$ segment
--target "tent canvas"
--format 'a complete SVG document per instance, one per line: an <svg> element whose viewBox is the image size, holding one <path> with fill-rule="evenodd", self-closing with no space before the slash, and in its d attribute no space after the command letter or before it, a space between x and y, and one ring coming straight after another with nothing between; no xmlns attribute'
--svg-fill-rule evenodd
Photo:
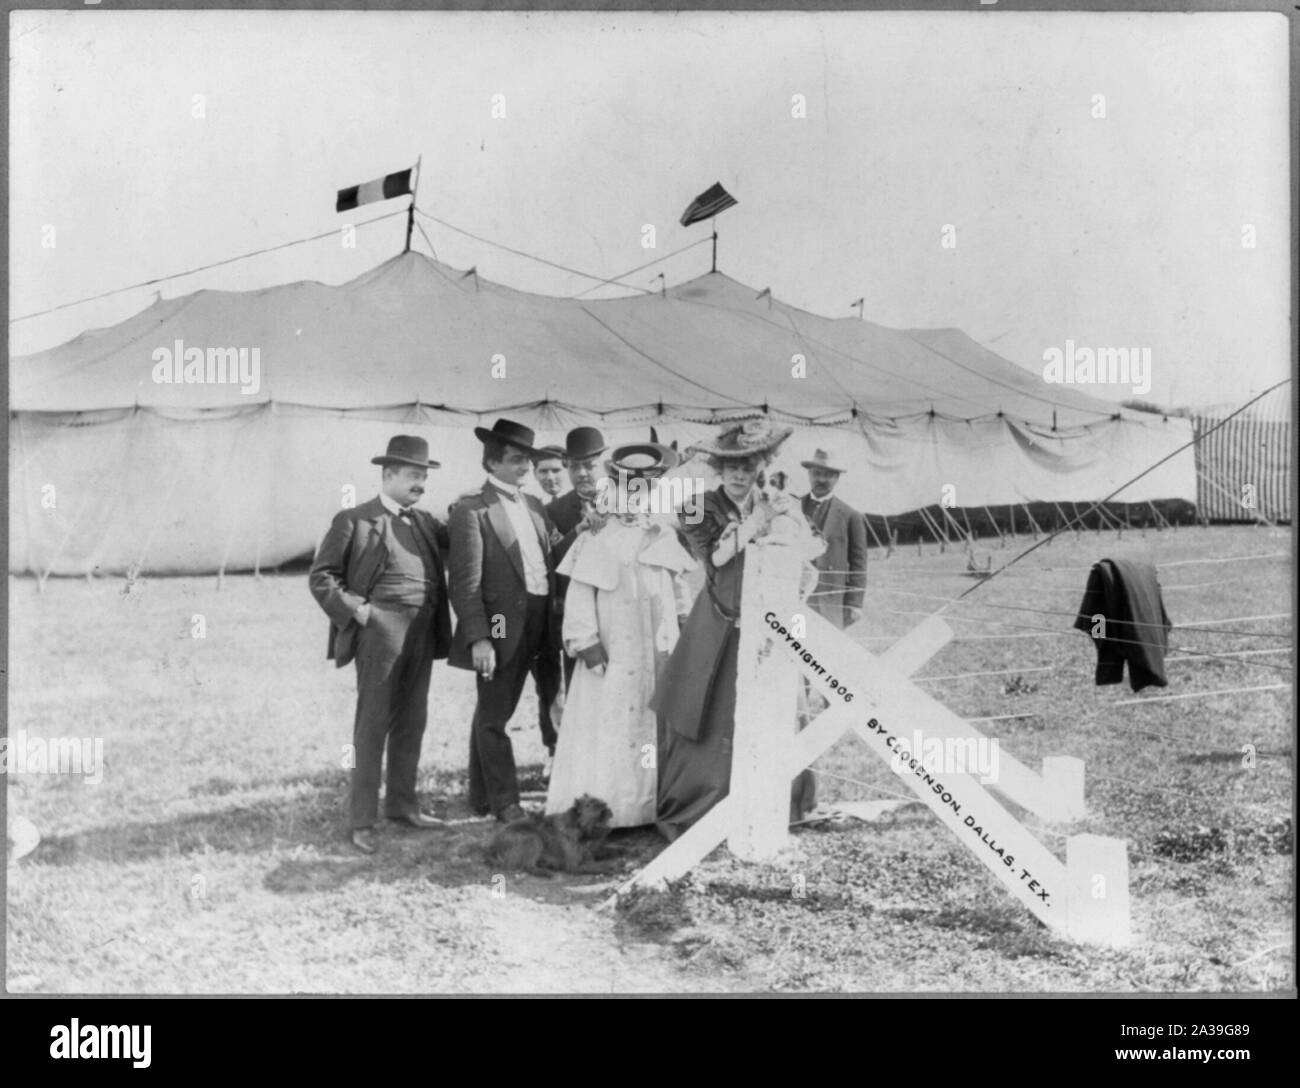
<svg viewBox="0 0 1300 1088"><path fill-rule="evenodd" d="M506 415L536 429L540 441L560 441L570 427L594 423L615 441L645 438L650 424L683 447L711 434L719 420L767 414L796 428L776 464L802 481L798 463L822 447L848 467L838 493L861 511L892 516L940 501L949 486L958 506L1099 499L1192 439L1189 421L1127 411L1015 365L952 329L902 331L853 318L830 319L785 305L718 272L654 294L602 301L535 296L463 274L418 253L404 253L339 287L303 281L249 292L203 291L156 303L113 327L84 333L62 346L11 360L10 570L39 573L201 572L269 567L311 552L333 511L376 492L379 472L368 462L396 431L424 435L443 468L432 473L424 502L436 515L483 478L473 427ZM196 349L204 359L238 348L260 363L257 384L155 381L169 357ZM1118 500L1196 499L1195 465L1189 448L1122 492ZM677 472L708 474L695 460Z"/></svg>

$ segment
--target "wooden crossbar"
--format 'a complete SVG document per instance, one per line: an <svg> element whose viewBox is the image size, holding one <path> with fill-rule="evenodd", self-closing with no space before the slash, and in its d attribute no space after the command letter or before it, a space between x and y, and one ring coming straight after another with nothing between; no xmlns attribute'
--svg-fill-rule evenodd
<svg viewBox="0 0 1300 1088"><path fill-rule="evenodd" d="M1071 836L1065 865L995 800L973 767L940 767L915 748L916 736L989 743L980 732L910 680L954 635L939 617L929 617L882 655L873 655L792 597L799 564L789 554L757 547L748 551L738 671L737 742L733 757L732 792L618 890L609 902L634 888L659 886L684 875L727 838L739 857L759 859L772 856L787 840L786 814L789 780L851 729L955 835L1014 897L1051 929L1078 939L1123 946L1130 940L1126 848L1123 841L1096 836ZM1045 760L1041 777L999 750L997 782L986 783L1034 812L1069 816L1082 814L1082 761L1062 757ZM799 672L830 705L800 733L791 735L784 690ZM783 692L756 692L760 666L781 685Z"/></svg>

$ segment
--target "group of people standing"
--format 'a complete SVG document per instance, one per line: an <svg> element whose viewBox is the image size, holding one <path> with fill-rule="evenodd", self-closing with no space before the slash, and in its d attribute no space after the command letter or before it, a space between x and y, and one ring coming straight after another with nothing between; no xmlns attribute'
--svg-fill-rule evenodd
<svg viewBox="0 0 1300 1088"><path fill-rule="evenodd" d="M723 480L687 513L663 513L654 498L658 480L678 464L678 451L656 440L610 448L597 428L575 427L561 446L537 447L531 429L504 418L474 432L483 445L484 484L453 504L446 527L416 506L433 462L423 438L396 435L382 458L382 492L377 498L336 515L316 554L309 579L313 595L331 619L329 654L340 667L355 660L358 685L350 795L351 842L364 853L374 852L383 755L387 752L384 816L424 829L444 825L417 805L415 782L434 659L476 673L477 701L470 731L468 799L473 812L507 822L524 817L508 725L530 674L536 683L542 738L553 758L545 811L563 812L583 793L598 797L611 807L613 828L653 825L672 840L729 792L736 691L738 630L745 547L779 519L793 519L827 542L816 564L823 572L808 604L842 627L860 616L867 558L863 518L830 494L840 472L821 450L807 463L812 489L800 504L782 491L762 492L763 472L791 431L763 419L727 426L713 442L693 447ZM813 803L810 773L793 787L792 819ZM531 470L549 499L546 503L520 490ZM561 494L566 469L573 490Z"/></svg>

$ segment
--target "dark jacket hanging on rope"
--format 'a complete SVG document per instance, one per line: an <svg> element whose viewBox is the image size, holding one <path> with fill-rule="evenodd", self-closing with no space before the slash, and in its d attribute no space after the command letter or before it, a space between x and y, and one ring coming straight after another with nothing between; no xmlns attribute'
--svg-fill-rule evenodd
<svg viewBox="0 0 1300 1088"><path fill-rule="evenodd" d="M1164 663L1171 624L1165 610L1155 567L1150 564L1118 559L1103 559L1092 567L1074 627L1092 634L1098 653L1096 680L1097 685L1122 683L1124 663L1128 662L1131 687L1136 692L1149 685L1168 687Z"/></svg>

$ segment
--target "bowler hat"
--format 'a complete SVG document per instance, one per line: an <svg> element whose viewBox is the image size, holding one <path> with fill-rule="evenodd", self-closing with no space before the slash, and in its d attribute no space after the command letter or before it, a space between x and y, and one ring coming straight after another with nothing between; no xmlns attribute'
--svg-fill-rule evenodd
<svg viewBox="0 0 1300 1088"><path fill-rule="evenodd" d="M829 456L825 450L817 449L814 454L812 460L805 460L800 462L801 466L809 469L816 468L820 468L830 472L841 473L846 471L842 468L834 466L829 463Z"/></svg>
<svg viewBox="0 0 1300 1088"><path fill-rule="evenodd" d="M492 439L512 445L531 455L536 452L533 445L536 436L531 429L518 423L503 418L497 420L490 430L476 426L473 431L478 439L485 442Z"/></svg>
<svg viewBox="0 0 1300 1088"><path fill-rule="evenodd" d="M390 438L385 455L372 458L371 463L386 466L394 464L404 464L424 468L439 468L441 464L428 458L428 441L420 436L397 435Z"/></svg>
<svg viewBox="0 0 1300 1088"><path fill-rule="evenodd" d="M571 460L586 460L605 452L608 447L601 432L597 428L584 426L575 428L567 433L566 440L566 455Z"/></svg>

